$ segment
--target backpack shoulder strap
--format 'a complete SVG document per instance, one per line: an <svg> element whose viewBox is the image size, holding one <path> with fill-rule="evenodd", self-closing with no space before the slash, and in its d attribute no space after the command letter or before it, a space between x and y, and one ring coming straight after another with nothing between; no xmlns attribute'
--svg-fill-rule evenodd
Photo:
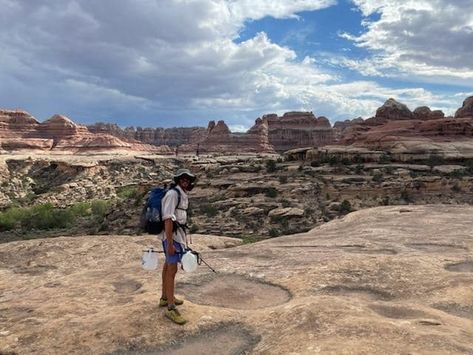
<svg viewBox="0 0 473 355"><path fill-rule="evenodd" d="M177 192L178 200L176 207L176 209L182 209L180 208L179 207L181 199L181 194L179 190L180 189L175 188L177 187L173 187L169 190L173 190Z"/></svg>

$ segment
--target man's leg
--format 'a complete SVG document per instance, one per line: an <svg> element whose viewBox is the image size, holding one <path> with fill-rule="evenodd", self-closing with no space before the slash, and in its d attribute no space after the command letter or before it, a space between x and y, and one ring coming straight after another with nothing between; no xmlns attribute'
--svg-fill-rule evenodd
<svg viewBox="0 0 473 355"><path fill-rule="evenodd" d="M162 273L162 292L161 299L165 300L167 299L166 292L166 281L165 283L166 277L168 264L165 261L164 263Z"/></svg>
<svg viewBox="0 0 473 355"><path fill-rule="evenodd" d="M177 272L177 264L168 264L167 266L165 278L165 294L167 298L168 306L175 306L174 294L175 282L175 276Z"/></svg>

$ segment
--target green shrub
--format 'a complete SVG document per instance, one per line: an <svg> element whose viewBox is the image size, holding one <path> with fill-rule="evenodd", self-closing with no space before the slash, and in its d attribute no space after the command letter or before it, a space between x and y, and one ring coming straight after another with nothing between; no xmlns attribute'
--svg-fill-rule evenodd
<svg viewBox="0 0 473 355"><path fill-rule="evenodd" d="M288 179L286 175L283 175L279 176L279 183L282 184L286 184L288 181Z"/></svg>
<svg viewBox="0 0 473 355"><path fill-rule="evenodd" d="M451 189L453 192L457 192L458 193L462 191L462 190L459 184L458 183L457 181L451 188Z"/></svg>
<svg viewBox="0 0 473 355"><path fill-rule="evenodd" d="M379 163L384 164L390 163L392 160L391 156L389 154L385 153L384 153L380 156L379 161Z"/></svg>
<svg viewBox="0 0 473 355"><path fill-rule="evenodd" d="M257 242L259 240L258 237L257 237L253 235L245 235L241 237L243 244L249 244Z"/></svg>
<svg viewBox="0 0 473 355"><path fill-rule="evenodd" d="M405 188L404 190L402 190L400 194L400 198L406 202L412 202L412 199L409 193Z"/></svg>
<svg viewBox="0 0 473 355"><path fill-rule="evenodd" d="M352 211L352 207L350 202L347 200L343 200L340 205L340 206L339 210L340 214L346 214Z"/></svg>
<svg viewBox="0 0 473 355"><path fill-rule="evenodd" d="M127 199L136 198L138 194L138 187L135 185L129 185L125 186L122 186L117 188L117 196L123 199Z"/></svg>
<svg viewBox="0 0 473 355"><path fill-rule="evenodd" d="M375 182L382 182L383 180L383 174L380 172L378 171L374 173L372 180Z"/></svg>
<svg viewBox="0 0 473 355"><path fill-rule="evenodd" d="M217 215L218 213L218 209L214 206L210 204L206 204L202 206L202 212L208 216L206 217L213 217Z"/></svg>
<svg viewBox="0 0 473 355"><path fill-rule="evenodd" d="M102 218L107 214L110 208L111 203L109 201L99 200L95 200L91 202L91 210L93 215Z"/></svg>
<svg viewBox="0 0 473 355"><path fill-rule="evenodd" d="M24 208L12 207L0 213L0 230L10 230L14 229L17 225L21 224L21 221L25 219L29 216L29 210Z"/></svg>
<svg viewBox="0 0 473 355"><path fill-rule="evenodd" d="M270 238L271 237L277 237L281 234L280 233L279 229L275 228L271 228L269 231Z"/></svg>
<svg viewBox="0 0 473 355"><path fill-rule="evenodd" d="M71 212L75 215L73 216L78 216L82 217L89 216L92 214L91 203L89 202L79 202L81 203L77 203L70 207Z"/></svg>
<svg viewBox="0 0 473 355"><path fill-rule="evenodd" d="M365 161L365 160L360 154L356 154L353 158L353 162L359 164L364 163Z"/></svg>
<svg viewBox="0 0 473 355"><path fill-rule="evenodd" d="M26 229L38 229L43 230L47 229L64 228L71 226L75 220L75 216L70 209L65 209L55 208L51 203L45 203L47 204L37 205L27 210L30 210L26 213L29 214L28 218L21 219L21 226Z"/></svg>
<svg viewBox="0 0 473 355"><path fill-rule="evenodd" d="M356 165L354 170L355 174L360 174L362 173L364 169L364 165L360 164L358 164Z"/></svg>
<svg viewBox="0 0 473 355"><path fill-rule="evenodd" d="M265 166L266 164L266 171L269 173L275 172L277 169L276 161L272 160L267 160Z"/></svg>
<svg viewBox="0 0 473 355"><path fill-rule="evenodd" d="M444 160L441 156L436 153L431 153L433 154L430 154L427 160L426 164L432 168L435 166L440 165L444 162Z"/></svg>
<svg viewBox="0 0 473 355"><path fill-rule="evenodd" d="M266 192L266 194L265 192L266 197L273 198L277 197L278 193L278 191L274 188L269 188Z"/></svg>
<svg viewBox="0 0 473 355"><path fill-rule="evenodd" d="M309 216L314 214L315 211L316 210L310 207L309 207L305 209L305 215Z"/></svg>
<svg viewBox="0 0 473 355"><path fill-rule="evenodd" d="M290 201L286 199L284 199L280 200L280 201L282 205L282 207L286 208L291 206L291 202Z"/></svg>

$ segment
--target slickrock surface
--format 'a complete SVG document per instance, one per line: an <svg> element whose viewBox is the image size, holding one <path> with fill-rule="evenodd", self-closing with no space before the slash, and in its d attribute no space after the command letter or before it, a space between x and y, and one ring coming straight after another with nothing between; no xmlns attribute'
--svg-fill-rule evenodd
<svg viewBox="0 0 473 355"><path fill-rule="evenodd" d="M359 211L302 234L270 239L259 243L220 249L234 245L234 240L215 237L194 236L194 248L202 251L206 261L219 272L213 275L203 264L194 274L178 273L177 293L187 298L181 310L189 322L183 326L174 325L166 319L157 304L160 293L160 273L141 270L139 263L141 250L152 243L154 237L83 237L48 239L0 244L0 352L63 354L67 353L164 354L247 352L258 354L361 354L400 353L471 354L473 350L473 232L471 225L473 206L427 205L423 206L383 207Z"/></svg>

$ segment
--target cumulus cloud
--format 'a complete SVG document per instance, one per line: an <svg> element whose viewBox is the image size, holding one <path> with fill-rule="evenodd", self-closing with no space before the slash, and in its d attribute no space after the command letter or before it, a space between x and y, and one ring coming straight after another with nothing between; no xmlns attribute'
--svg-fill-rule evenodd
<svg viewBox="0 0 473 355"><path fill-rule="evenodd" d="M236 41L247 22L270 16L277 18L297 18L298 12L318 10L334 5L336 0L261 0L256 2L247 0L40 0L0 0L0 107L23 107L43 119L57 112L68 114L74 119L90 122L97 120L119 121L122 125L138 124L152 126L205 125L208 119L224 119L235 128L250 127L256 117L264 113L299 109L312 110L336 119L352 115L369 115L389 96L404 95L409 102L424 99L436 99L423 90L400 91L384 88L375 83L357 82L351 87L340 83L341 78L334 72L322 67L318 58L310 57L299 59L293 49L272 42L263 31L244 41ZM369 23L365 35L350 38L361 46L374 49L385 44L377 31L395 31L399 26L395 23L387 27L382 23ZM395 11L387 2L374 6L375 2L358 0L357 4L367 16L374 11ZM391 56L380 56L378 65L351 63L381 72ZM461 61L452 59L441 65L467 72L472 68L460 66ZM415 63L413 55L403 51L405 65ZM456 23L455 31L465 34L466 21ZM432 59L424 65L443 67ZM463 54L471 53L471 48L464 48ZM390 54L397 47L393 45L386 53ZM466 39L458 34L457 43Z"/></svg>
<svg viewBox="0 0 473 355"><path fill-rule="evenodd" d="M366 75L399 76L400 74L415 75L416 79L428 78L447 83L458 79L463 80L463 84L469 85L473 76L473 61L467 59L473 57L473 2L468 0L451 1L445 0L352 0L365 17L378 13L379 19L375 20L365 20L366 31L360 35L356 35L344 33L342 37L351 40L358 46L368 49L374 56L360 60L347 60L341 63Z"/></svg>

